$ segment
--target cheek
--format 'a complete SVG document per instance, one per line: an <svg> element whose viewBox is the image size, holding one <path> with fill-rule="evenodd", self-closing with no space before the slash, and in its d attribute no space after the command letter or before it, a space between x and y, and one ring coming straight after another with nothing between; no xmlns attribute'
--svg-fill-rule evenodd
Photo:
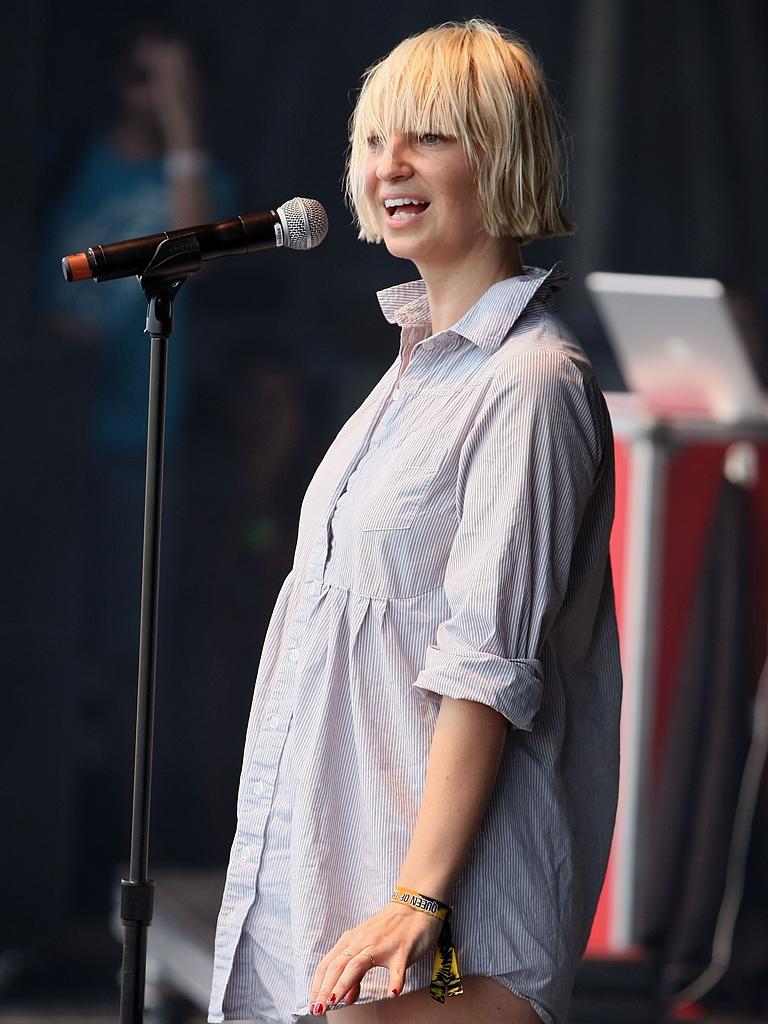
<svg viewBox="0 0 768 1024"><path fill-rule="evenodd" d="M378 178L376 172L376 164L374 160L370 158L365 162L363 173L365 197L372 198L375 194L378 182Z"/></svg>
<svg viewBox="0 0 768 1024"><path fill-rule="evenodd" d="M376 200L376 195L379 182L374 167L367 166L365 170L363 181L363 190L364 196L369 208L370 216L377 217Z"/></svg>
<svg viewBox="0 0 768 1024"><path fill-rule="evenodd" d="M482 218L479 199L476 193L476 186L473 181L467 180L459 193L454 197L457 214L457 220L467 229L475 229L482 225Z"/></svg>

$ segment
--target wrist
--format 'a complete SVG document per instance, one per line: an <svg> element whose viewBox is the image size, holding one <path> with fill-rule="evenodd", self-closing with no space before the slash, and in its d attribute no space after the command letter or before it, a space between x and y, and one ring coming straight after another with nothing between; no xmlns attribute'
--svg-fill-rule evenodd
<svg viewBox="0 0 768 1024"><path fill-rule="evenodd" d="M419 916L424 915L430 918L439 929L439 934L436 933L437 943L430 986L430 996L442 1004L446 997L460 995L464 992L451 928L452 908L445 903L427 895L396 884L391 897L390 903L400 907L412 909Z"/></svg>
<svg viewBox="0 0 768 1024"><path fill-rule="evenodd" d="M415 906L419 909L418 902L414 903L403 894L412 894L439 905L451 907L453 894L450 887L434 885L410 884L401 877L394 887L392 901L405 905Z"/></svg>
<svg viewBox="0 0 768 1024"><path fill-rule="evenodd" d="M443 903L451 905L455 883L454 876L447 877L445 873L437 873L433 870L409 870L405 866L396 883L397 887L417 892Z"/></svg>
<svg viewBox="0 0 768 1024"><path fill-rule="evenodd" d="M193 146L173 146L168 149L163 160L165 172L169 178L177 179L201 176L207 172L209 165L209 157L204 149Z"/></svg>

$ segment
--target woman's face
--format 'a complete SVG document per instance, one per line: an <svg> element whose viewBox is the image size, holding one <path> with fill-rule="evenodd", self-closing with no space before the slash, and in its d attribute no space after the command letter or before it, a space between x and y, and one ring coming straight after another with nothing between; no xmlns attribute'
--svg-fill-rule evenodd
<svg viewBox="0 0 768 1024"><path fill-rule="evenodd" d="M370 139L365 174L365 195L387 248L392 255L413 260L423 274L425 268L445 269L465 261L474 248L485 245L489 237L482 224L476 187L468 161L459 142L436 134L410 135L396 132L386 145L379 139ZM418 204L392 205L393 199L418 199Z"/></svg>

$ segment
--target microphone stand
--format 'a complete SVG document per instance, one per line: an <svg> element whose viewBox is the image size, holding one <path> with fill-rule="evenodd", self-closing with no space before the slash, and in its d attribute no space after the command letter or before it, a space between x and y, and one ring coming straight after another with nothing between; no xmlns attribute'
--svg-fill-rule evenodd
<svg viewBox="0 0 768 1024"><path fill-rule="evenodd" d="M148 854L158 616L159 572L168 350L168 339L173 330L173 301L187 278L199 270L201 263L200 245L195 235L181 235L164 239L158 246L146 269L137 279L149 302L145 330L151 338L141 593L138 678L130 863L128 879L121 879L120 919L124 928L123 957L121 971L120 1024L142 1024L144 1009L147 944L147 930L152 920L154 883L148 876Z"/></svg>

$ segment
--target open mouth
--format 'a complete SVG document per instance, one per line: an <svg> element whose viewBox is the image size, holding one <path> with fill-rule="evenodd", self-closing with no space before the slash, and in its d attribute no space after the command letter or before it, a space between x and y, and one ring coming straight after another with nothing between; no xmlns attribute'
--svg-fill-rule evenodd
<svg viewBox="0 0 768 1024"><path fill-rule="evenodd" d="M430 204L428 201L423 201L407 199L399 199L395 200L385 200L385 207L389 221L394 225L404 224L412 222L422 216Z"/></svg>

